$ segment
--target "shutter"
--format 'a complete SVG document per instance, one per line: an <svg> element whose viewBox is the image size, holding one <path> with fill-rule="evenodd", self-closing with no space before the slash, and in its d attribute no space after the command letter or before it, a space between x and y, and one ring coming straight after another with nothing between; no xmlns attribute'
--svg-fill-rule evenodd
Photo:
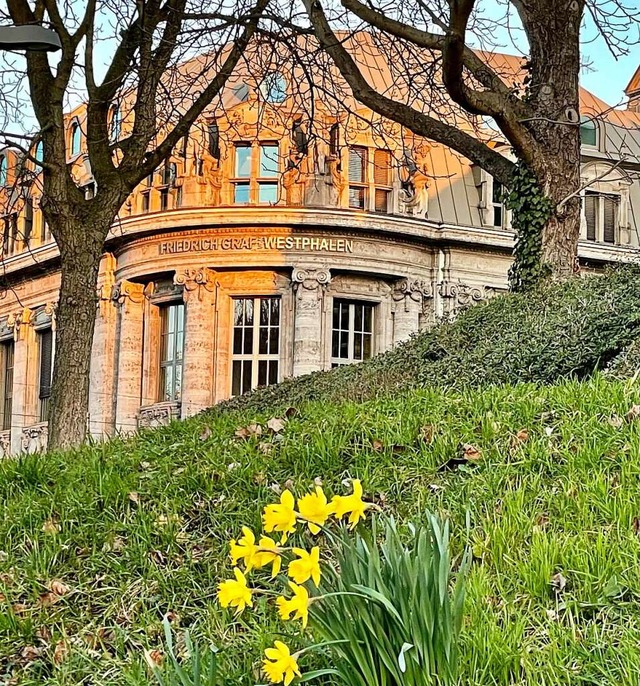
<svg viewBox="0 0 640 686"><path fill-rule="evenodd" d="M389 198L390 192L389 190L376 188L375 191L375 211L382 213L388 213L389 209Z"/></svg>
<svg viewBox="0 0 640 686"><path fill-rule="evenodd" d="M376 186L390 186L390 178L391 156L390 152L387 150L383 150L377 149L374 154L374 182Z"/></svg>
<svg viewBox="0 0 640 686"><path fill-rule="evenodd" d="M349 149L349 181L360 183L365 183L366 149L361 147L354 147Z"/></svg>
<svg viewBox="0 0 640 686"><path fill-rule="evenodd" d="M594 241L596 240L597 201L597 195L593 193L587 193L584 198L585 208L585 214L587 230L587 240Z"/></svg>
<svg viewBox="0 0 640 686"><path fill-rule="evenodd" d="M39 399L49 398L51 393L52 361L53 334L51 329L45 329L40 334L40 365L39 388Z"/></svg>
<svg viewBox="0 0 640 686"><path fill-rule="evenodd" d="M620 200L618 196L612 195L601 196L604 203L604 216L603 241L611 244L615 243L618 212Z"/></svg>

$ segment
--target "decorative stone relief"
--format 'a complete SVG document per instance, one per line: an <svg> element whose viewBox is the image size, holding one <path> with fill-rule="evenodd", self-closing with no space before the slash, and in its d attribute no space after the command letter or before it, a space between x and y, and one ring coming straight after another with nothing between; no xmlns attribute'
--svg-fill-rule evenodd
<svg viewBox="0 0 640 686"><path fill-rule="evenodd" d="M122 307L126 310L130 304L141 304L145 296L145 285L124 280L113 286L111 294L111 299L113 303Z"/></svg>
<svg viewBox="0 0 640 686"><path fill-rule="evenodd" d="M204 291L212 292L215 288L215 272L205 267L198 268L189 268L176 272L173 281L174 285L183 287L184 300L187 302L193 292L197 297L201 302Z"/></svg>
<svg viewBox="0 0 640 686"><path fill-rule="evenodd" d="M13 331L14 340L18 341L21 339L24 333L24 327L29 325L31 322L33 311L28 308L23 308L23 309L9 315L7 318L5 325L6 329Z"/></svg>
<svg viewBox="0 0 640 686"><path fill-rule="evenodd" d="M428 146L420 146L415 149L413 158L409 156L405 157L404 169L406 177L404 181L404 186L400 194L400 201L404 206L405 213L417 217L423 218L427 216L428 210L428 197L429 177L427 161L427 157L429 150Z"/></svg>
<svg viewBox="0 0 640 686"><path fill-rule="evenodd" d="M176 402L164 402L140 408L137 418L138 428L153 428L168 425L172 420L180 418L180 403Z"/></svg>
<svg viewBox="0 0 640 686"><path fill-rule="evenodd" d="M472 304L484 301L489 299L495 295L495 289L485 286L472 286L460 283L451 283L446 281L439 284L438 290L441 297L452 301L453 307L466 307Z"/></svg>
<svg viewBox="0 0 640 686"><path fill-rule="evenodd" d="M221 161L213 156L208 149L204 149L201 158L201 174L196 177L199 184L205 186L205 192L204 203L208 206L219 206L221 203L222 176Z"/></svg>
<svg viewBox="0 0 640 686"><path fill-rule="evenodd" d="M11 452L11 430L6 430L1 432L0 433L0 458L5 458L10 456Z"/></svg>
<svg viewBox="0 0 640 686"><path fill-rule="evenodd" d="M48 439L48 423L41 423L35 425L23 428L21 435L21 448L23 453L32 454L38 452L42 452L46 450Z"/></svg>
<svg viewBox="0 0 640 686"><path fill-rule="evenodd" d="M287 206L301 206L304 204L305 186L305 176L300 167L300 161L299 156L292 153L290 157L290 162L288 167L281 177L281 183L284 190L285 202Z"/></svg>
<svg viewBox="0 0 640 686"><path fill-rule="evenodd" d="M404 302L406 311L409 309L409 300L418 303L422 303L424 309L427 301L432 300L434 296L434 292L432 284L429 280L405 278L395 283L392 289L391 294L392 299L397 302Z"/></svg>
<svg viewBox="0 0 640 686"><path fill-rule="evenodd" d="M325 288L331 283L331 275L329 269L316 269L302 268L294 267L292 275L292 279L294 291L298 292L301 288L310 291L320 291L321 288Z"/></svg>

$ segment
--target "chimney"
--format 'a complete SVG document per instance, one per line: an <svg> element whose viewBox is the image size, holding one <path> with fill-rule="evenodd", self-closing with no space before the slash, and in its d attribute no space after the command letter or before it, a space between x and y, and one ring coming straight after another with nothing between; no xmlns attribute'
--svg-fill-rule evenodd
<svg viewBox="0 0 640 686"><path fill-rule="evenodd" d="M638 67L635 72L629 83L624 91L628 98L627 109L636 112L640 112L640 67Z"/></svg>

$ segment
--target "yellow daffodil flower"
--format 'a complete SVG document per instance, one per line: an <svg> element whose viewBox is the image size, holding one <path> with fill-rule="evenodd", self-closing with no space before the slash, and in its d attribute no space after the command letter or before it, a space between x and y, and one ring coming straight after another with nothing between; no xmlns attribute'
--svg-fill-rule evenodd
<svg viewBox="0 0 640 686"><path fill-rule="evenodd" d="M288 535L295 531L296 520L296 516L294 508L295 502L293 494L287 489L281 494L280 504L273 504L265 506L263 516L263 523L266 532L278 531L283 533L281 543L286 542Z"/></svg>
<svg viewBox="0 0 640 686"><path fill-rule="evenodd" d="M236 607L236 614L240 614L244 610L246 606L252 607L252 591L247 585L245 576L237 566L234 570L235 579L227 580L220 583L218 587L217 597L222 607Z"/></svg>
<svg viewBox="0 0 640 686"><path fill-rule="evenodd" d="M283 550L271 537L262 536L259 541L256 554L254 560L254 567L259 568L272 563L272 569L271 578L275 578L279 574L281 567L281 555Z"/></svg>
<svg viewBox="0 0 640 686"><path fill-rule="evenodd" d="M309 594L305 587L289 581L289 586L293 593L292 599L287 599L283 596L278 597L276 601L280 617L284 620L288 620L293 613L293 619L302 619L302 629L306 628L308 620Z"/></svg>
<svg viewBox="0 0 640 686"><path fill-rule="evenodd" d="M319 585L321 573L319 562L319 547L316 546L309 552L299 548L293 548L293 552L297 555L299 559L291 561L288 566L288 575L298 584L302 584L311 578L316 586Z"/></svg>
<svg viewBox="0 0 640 686"><path fill-rule="evenodd" d="M296 656L291 654L289 649L283 642L275 640L274 647L265 649L265 654L266 658L263 662L263 670L265 674L272 683L284 683L284 686L289 686L295 676L302 676L296 660Z"/></svg>
<svg viewBox="0 0 640 686"><path fill-rule="evenodd" d="M298 500L298 512L301 517L308 525L309 529L312 534L318 534L322 526L331 514L331 508L321 487L316 485L315 493L309 493Z"/></svg>
<svg viewBox="0 0 640 686"><path fill-rule="evenodd" d="M353 493L348 496L335 496L332 500L330 506L332 514L338 519L342 519L345 515L349 514L349 518L350 528L352 529L356 526L360 519L364 518L366 510L370 507L370 504L363 501L362 498L363 490L360 480L356 479L353 482Z"/></svg>
<svg viewBox="0 0 640 686"><path fill-rule="evenodd" d="M233 564L237 565L240 559L244 560L245 567L247 573L257 566L255 560L258 548L255 544L255 537L252 531L247 526L242 527L243 536L237 542L231 539L230 546L230 554Z"/></svg>

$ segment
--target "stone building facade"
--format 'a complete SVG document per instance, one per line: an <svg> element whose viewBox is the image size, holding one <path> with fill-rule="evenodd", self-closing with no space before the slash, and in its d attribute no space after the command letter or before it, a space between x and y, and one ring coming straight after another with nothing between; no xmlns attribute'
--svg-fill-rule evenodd
<svg viewBox="0 0 640 686"><path fill-rule="evenodd" d="M223 115L209 113L168 161L133 193L114 226L105 247L98 284L98 309L93 346L88 424L92 435L101 437L190 416L223 399L284 378L359 361L391 347L465 307L506 290L514 236L499 188L487 174L447 149L429 141L408 139L392 127L385 141L371 128L326 115L326 136L309 144L301 118L287 108L286 98L264 97L263 107L255 106L259 96L248 92L227 103ZM0 454L36 451L46 447L48 402L55 345L55 310L60 277L56 245L42 220L34 177L12 178L17 152L0 151L0 200L4 213L0 302ZM587 271L609 263L634 259L640 239L640 183L628 172L640 164L640 113L610 109L585 91L582 111L604 114L583 123L584 214L580 261ZM95 191L85 155L81 109L68 116L70 163L88 198Z"/></svg>

